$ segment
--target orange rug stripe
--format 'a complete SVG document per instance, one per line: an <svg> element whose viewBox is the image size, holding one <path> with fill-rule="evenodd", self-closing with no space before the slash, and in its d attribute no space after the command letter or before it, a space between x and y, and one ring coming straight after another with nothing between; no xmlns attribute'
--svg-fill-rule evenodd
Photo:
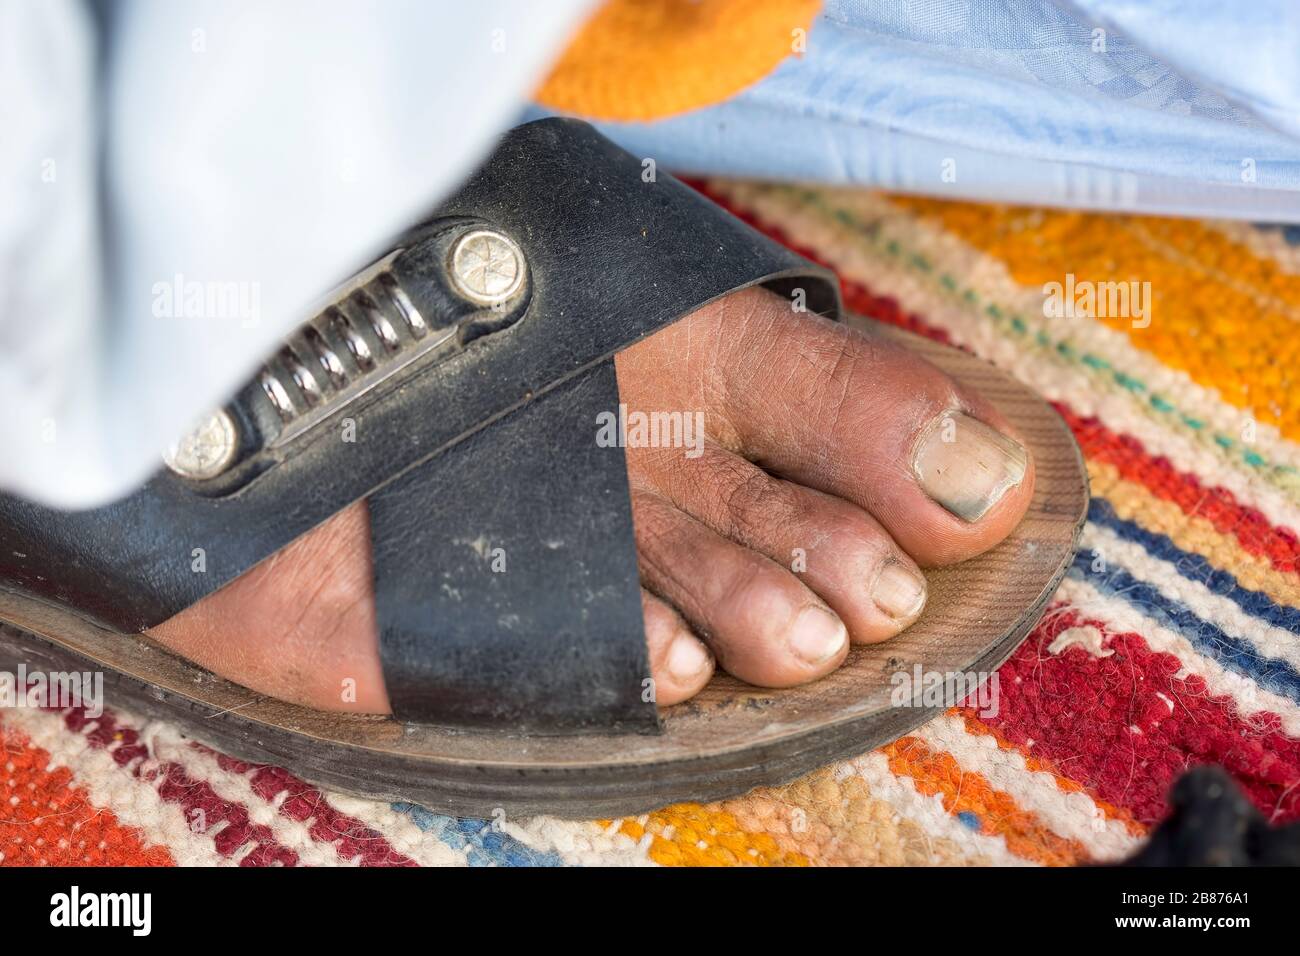
<svg viewBox="0 0 1300 956"><path fill-rule="evenodd" d="M1092 857L1078 841L1061 837L1039 821L1036 815L1022 809L1010 795L992 788L981 774L963 769L949 753L933 750L918 738L907 736L881 748L893 773L911 777L918 791L928 796L940 794L946 811L952 814L971 813L979 818L981 832L993 836L1002 836L1011 852L1022 858L1046 865L1063 866L1089 862Z"/></svg>
<svg viewBox="0 0 1300 956"><path fill-rule="evenodd" d="M112 811L94 806L82 789L76 786L68 768L49 769L49 753L28 744L20 735L0 727L3 763L0 774L0 865L135 866L169 866L175 863L165 847L143 845L137 830L121 825Z"/></svg>
<svg viewBox="0 0 1300 956"><path fill-rule="evenodd" d="M1051 774L1058 789L1067 793L1082 792L1089 796L1107 819L1118 821L1131 833L1137 836L1144 836L1149 832L1149 828L1135 819L1127 810L1100 799L1081 784L1061 773L1053 761L1032 755L1023 748L1006 738L995 728L983 722L972 708L954 708L949 712L960 716L969 734L992 737L1000 749L1017 751L1024 760L1029 771Z"/></svg>

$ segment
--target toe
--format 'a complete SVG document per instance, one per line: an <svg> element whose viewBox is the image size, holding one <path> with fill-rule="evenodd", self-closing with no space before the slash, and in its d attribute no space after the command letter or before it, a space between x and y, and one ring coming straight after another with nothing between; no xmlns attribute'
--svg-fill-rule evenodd
<svg viewBox="0 0 1300 956"><path fill-rule="evenodd" d="M706 645L695 636L677 612L662 600L642 589L642 601L645 631L655 688L655 701L662 706L678 703L694 695L707 684L714 671L714 659Z"/></svg>
<svg viewBox="0 0 1300 956"><path fill-rule="evenodd" d="M693 629L709 644L722 667L737 677L761 686L780 687L796 685L824 675L842 663L849 646L847 628L835 613L789 570L763 555L723 537L655 493L638 489L633 492L633 511L642 580L650 590L680 610Z"/></svg>
<svg viewBox="0 0 1300 956"><path fill-rule="evenodd" d="M966 389L908 349L880 335L864 333L810 314L792 312L788 301L761 290L737 294L691 316L620 357L620 378L631 392L650 370L671 363L677 374L669 390L659 385L654 399L660 403L706 401L708 435L774 474L849 500L875 517L904 551L925 567L959 561L991 548L1014 528L1029 505L1035 475L1032 459L1005 419L982 397ZM700 356L701 343L707 343L708 355Z"/></svg>
<svg viewBox="0 0 1300 956"><path fill-rule="evenodd" d="M745 459L709 442L695 458L684 458L678 449L629 449L629 467L683 511L730 540L754 550L789 569L839 615L855 642L874 642L893 636L917 619L928 596L925 577L912 559L865 510L843 499L772 476Z"/></svg>

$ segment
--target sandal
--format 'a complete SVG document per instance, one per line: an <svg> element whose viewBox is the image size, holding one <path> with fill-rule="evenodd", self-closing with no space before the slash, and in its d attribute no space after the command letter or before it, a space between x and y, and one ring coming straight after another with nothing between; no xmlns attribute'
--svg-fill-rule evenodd
<svg viewBox="0 0 1300 956"><path fill-rule="evenodd" d="M103 508L67 514L0 496L0 665L52 671L103 671L109 697L243 759L281 765L314 784L365 796L409 800L443 812L621 816L682 800L711 800L779 782L896 738L937 712L920 680L900 700L898 674L986 675L1007 658L1037 620L1073 557L1087 505L1086 473L1070 431L1041 398L975 357L901 331L872 325L991 399L1029 445L1038 469L1032 504L1020 526L995 549L959 565L927 572L930 600L920 620L886 644L855 646L841 669L813 684L777 691L757 689L721 673L695 699L660 710L653 701L623 451L593 442L598 412L619 407L613 355L701 306L743 288L762 285L816 312L843 320L836 277L761 235L666 174L645 182L641 163L580 122L550 118L513 129L478 173L389 254L340 288L236 397L169 453L168 465L135 494ZM140 636L360 498L368 501L381 658L394 717L326 713L259 696L190 664ZM483 554L509 555L509 573L495 573Z"/></svg>

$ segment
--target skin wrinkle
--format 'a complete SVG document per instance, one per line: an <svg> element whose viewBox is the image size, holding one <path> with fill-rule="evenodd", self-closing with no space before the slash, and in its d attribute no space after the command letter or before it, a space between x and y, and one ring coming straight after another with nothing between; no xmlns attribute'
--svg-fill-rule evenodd
<svg viewBox="0 0 1300 956"><path fill-rule="evenodd" d="M306 618L315 611L315 607L323 592L334 585L328 565L332 563L327 558L325 573L310 575L305 583L304 599L296 604L296 612L286 630L286 639L292 643L298 643L313 650L318 650L325 638L313 637L305 632L303 625ZM298 588L294 588L294 593L300 593ZM301 574L294 577L301 578Z"/></svg>
<svg viewBox="0 0 1300 956"><path fill-rule="evenodd" d="M672 605L672 597L662 585L665 580L684 592L685 588L672 569L675 562L662 563L659 559L660 554L670 552L671 547L659 547L668 536L666 525L660 520L654 520L654 509L650 507L634 508L641 583L648 591ZM692 626L698 635L706 640L712 636L700 622L692 621ZM638 493L639 497L653 500L659 497L655 492L646 490ZM689 616L684 608L682 616Z"/></svg>
<svg viewBox="0 0 1300 956"><path fill-rule="evenodd" d="M835 383L837 376L843 376L843 382L835 399L829 402L830 412L829 433L833 435L844 434L843 417L848 404L847 399L853 380L853 373L859 368L860 356L851 345L842 345L836 352L828 377L828 383ZM823 481L829 486L841 486L846 476L829 474L824 476ZM818 415L819 419L827 413L823 408ZM852 432L859 431L856 422ZM864 404L862 414L866 415L866 408ZM813 363L816 369L820 372L820 367Z"/></svg>
<svg viewBox="0 0 1300 956"><path fill-rule="evenodd" d="M715 380L726 383L727 387L723 395L725 407L734 407L745 396L752 394L753 380L766 366L773 353L779 349L783 339L782 330L774 327L776 316L768 313L759 317L759 301L753 293L735 297L744 301L733 304L732 311L743 306L745 312L739 319L731 319L739 324L733 349L740 348L744 351L744 361L735 361L735 355L729 353L725 365L720 360L710 371L715 373ZM761 328L754 328L757 322Z"/></svg>
<svg viewBox="0 0 1300 956"><path fill-rule="evenodd" d="M891 637L915 617L893 618L879 609L873 596L864 602L887 560L911 568L912 562L871 518L841 499L777 478L709 443L702 458L683 463L672 451L644 448L630 464L635 474L643 469L653 474L660 496L731 540L770 558L782 568L789 568L795 546L808 553L825 544L828 550L795 577L825 599L846 624L854 642L873 642Z"/></svg>
<svg viewBox="0 0 1300 956"><path fill-rule="evenodd" d="M768 686L788 686L815 678L838 666L848 647L828 661L813 666L800 661L786 645L786 634L800 611L812 605L827 609L824 603L769 558L734 545L657 495L640 502L639 513L650 518L638 530L638 543L648 587L676 605L698 633L709 641L719 662L738 677ZM714 560L719 547L734 550L734 560L722 562ZM699 560L703 559L713 574L700 574Z"/></svg>
<svg viewBox="0 0 1300 956"><path fill-rule="evenodd" d="M330 616L330 625L325 632L318 637L314 637L308 630L302 628L303 617L298 618L291 633L302 640L302 646L314 653L320 653L324 648L333 646L340 627L349 611L362 604L363 589L343 587L340 612ZM323 567L317 569L319 583L313 587L305 607L309 606L326 593L326 588L347 572L351 564L348 556L338 550L324 554L322 561ZM330 607L339 607L339 595L331 590L323 603Z"/></svg>
<svg viewBox="0 0 1300 956"><path fill-rule="evenodd" d="M718 522L727 536L753 549L760 538L760 528L772 525L800 525L806 517L795 498L777 481L759 468L744 475L723 493L724 514Z"/></svg>
<svg viewBox="0 0 1300 956"><path fill-rule="evenodd" d="M810 384L822 383L822 391L836 373L843 374L843 362L847 356L851 361L847 377L860 368L872 373L888 366L891 359L896 365L900 357L894 350L882 365L863 365L858 343L844 327L826 324L826 334L832 339L825 344L809 345L799 338L794 339L798 355L810 363L812 372L801 380L804 387L792 391L801 401ZM770 409L767 418L788 420L793 431L787 444L801 449L821 443L823 434L841 436L845 434L841 429L849 390L847 386L840 389L836 397L813 394L813 415L784 417L767 391L756 399L767 402ZM817 460L810 472L803 474L802 479L823 491L852 484L854 477L831 455ZM863 375L869 383L867 397L852 403L862 417L875 414L883 404L897 404L898 388L887 391L885 396L878 396L884 389L869 375ZM779 461L764 460L763 464L778 473L792 477ZM811 356L819 355L835 355L829 369ZM873 358L886 359L876 343L870 342ZM898 417L906 421L915 416L905 410ZM829 430L824 422L829 416L834 424ZM871 505L871 499L856 500L860 504ZM827 408L835 408L834 412L828 415Z"/></svg>
<svg viewBox="0 0 1300 956"><path fill-rule="evenodd" d="M832 434L841 434L842 415L848 403L848 396L854 380L854 373L862 356L858 349L848 346L837 350L829 377L830 384L838 382L840 386L839 393L831 404L831 419L829 425Z"/></svg>

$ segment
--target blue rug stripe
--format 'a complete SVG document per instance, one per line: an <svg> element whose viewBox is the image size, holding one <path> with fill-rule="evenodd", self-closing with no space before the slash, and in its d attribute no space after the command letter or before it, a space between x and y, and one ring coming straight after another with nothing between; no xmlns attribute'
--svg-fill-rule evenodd
<svg viewBox="0 0 1300 956"><path fill-rule="evenodd" d="M1233 575L1210 564L1203 556L1178 548L1168 536L1150 531L1133 522L1118 517L1110 503L1103 498L1094 497L1089 505L1088 517L1090 521L1114 531L1123 539L1138 544L1154 557L1167 561L1186 579L1199 582L1212 592L1232 600L1245 612L1276 627L1300 635L1300 609L1278 604L1265 594L1242 587Z"/></svg>
<svg viewBox="0 0 1300 956"><path fill-rule="evenodd" d="M465 851L470 866L527 866L540 867L565 866L563 859L556 853L534 850L494 827L492 821L475 818L459 818L435 813L419 805L398 802L391 805L393 809L408 816L421 830L432 834L454 849Z"/></svg>
<svg viewBox="0 0 1300 956"><path fill-rule="evenodd" d="M1203 620L1184 605L1166 598L1154 587L1137 579L1121 568L1111 566L1105 572L1092 572L1093 552L1084 548L1075 557L1069 575L1092 585L1102 592L1125 601L1143 614L1185 637L1199 653L1214 660L1224 667L1250 679L1264 688L1300 704L1300 674L1286 661L1261 656L1249 642L1227 634L1216 626Z"/></svg>
<svg viewBox="0 0 1300 956"><path fill-rule="evenodd" d="M1254 223L1255 227L1263 231L1275 232L1279 232L1288 244L1293 245L1300 245L1300 225L1281 223Z"/></svg>

